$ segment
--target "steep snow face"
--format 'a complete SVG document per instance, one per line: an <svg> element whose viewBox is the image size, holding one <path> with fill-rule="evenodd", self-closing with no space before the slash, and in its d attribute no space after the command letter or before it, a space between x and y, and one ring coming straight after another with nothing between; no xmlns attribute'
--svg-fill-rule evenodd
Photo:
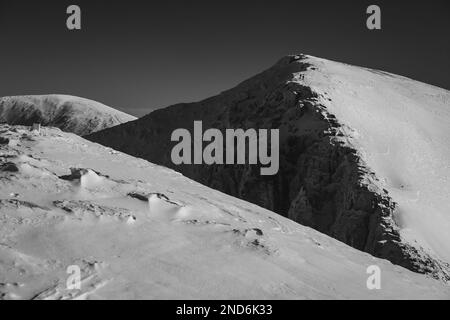
<svg viewBox="0 0 450 320"><path fill-rule="evenodd" d="M197 103L180 104L156 111L138 120L93 134L88 139L180 171L187 176L211 187L256 204L314 228L356 248L418 272L449 280L449 193L450 178L449 165L449 95L448 91L398 76L303 55L285 57L271 68L216 96ZM202 120L204 129L251 128L280 129L280 172L274 177L261 177L255 166L191 165L174 166L170 156L172 146L170 136L174 129L185 128L191 131L195 120Z"/></svg>
<svg viewBox="0 0 450 320"><path fill-rule="evenodd" d="M41 136L25 127L1 125L0 130L0 294L1 299L170 299L183 298L232 299L389 299L450 299L450 288L439 282L363 253L325 235L257 206L211 189L184 177L176 172L87 141L78 136L52 128L43 128ZM377 265L381 271L381 290L367 289L367 267ZM78 267L81 273L81 287L73 288L73 272Z"/></svg>
<svg viewBox="0 0 450 320"><path fill-rule="evenodd" d="M44 95L42 96L22 96L6 97L0 98L0 122L16 125L30 125L34 123L40 123L46 126L52 126L57 127L64 131L75 133L79 135L84 135L127 122L137 118L109 107L95 101L77 97L64 95Z"/></svg>
<svg viewBox="0 0 450 320"><path fill-rule="evenodd" d="M437 254L445 261L450 261L450 97L449 91L395 75L373 70L360 68L309 56L307 60L317 68L308 71L306 75L298 75L297 81L311 87L320 94L332 100L322 99L328 111L336 116L340 122L351 128L347 133L347 137L360 153L362 158L375 173L380 180L379 185L387 190L397 205L394 217L401 230L402 236L412 242L416 241Z"/></svg>

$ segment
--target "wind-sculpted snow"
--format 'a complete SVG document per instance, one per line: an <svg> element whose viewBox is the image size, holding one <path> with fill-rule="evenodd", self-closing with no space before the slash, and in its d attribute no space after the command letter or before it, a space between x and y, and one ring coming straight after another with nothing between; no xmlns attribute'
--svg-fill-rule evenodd
<svg viewBox="0 0 450 320"><path fill-rule="evenodd" d="M294 299L414 299L431 298L446 299L450 298L450 288L433 279L422 276L357 250L327 236L260 207L206 187L171 170L99 145L54 128L43 128L40 135L26 127L1 125L0 136L16 144L0 144L0 165L11 163L17 170L0 171L0 299L7 299L255 299L277 298ZM377 265L381 271L381 290L367 289L367 267ZM75 266L80 272L79 287L71 287L70 272Z"/></svg>
<svg viewBox="0 0 450 320"><path fill-rule="evenodd" d="M121 124L136 119L136 118L127 114L106 106L95 101L77 97L62 95L44 95L42 96L16 96L0 98L0 123L6 123L14 125L31 125L34 123L39 123L46 126L53 126L67 132L72 132L79 135L84 135Z"/></svg>
<svg viewBox="0 0 450 320"><path fill-rule="evenodd" d="M450 280L449 266L450 256L450 162L450 95L448 91L384 72L351 66L309 56L286 56L271 68L231 89L216 96L197 103L180 104L156 111L140 119L90 135L88 139L144 159L172 168L197 181L218 190L256 204L318 230L354 247L417 272L428 274L445 281ZM204 130L209 128L280 129L280 154L278 174L272 177L260 177L258 166L244 165L174 165L170 156L171 148L170 135L175 129L185 128L192 132L192 122L202 120Z"/></svg>

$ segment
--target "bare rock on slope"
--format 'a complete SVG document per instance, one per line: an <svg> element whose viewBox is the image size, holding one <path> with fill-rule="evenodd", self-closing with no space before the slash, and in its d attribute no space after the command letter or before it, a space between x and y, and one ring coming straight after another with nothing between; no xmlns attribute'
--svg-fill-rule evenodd
<svg viewBox="0 0 450 320"><path fill-rule="evenodd" d="M197 103L181 104L158 110L138 120L88 136L90 140L174 169L203 184L274 211L331 236L353 247L420 273L425 273L444 280L450 280L449 265L432 251L413 241L406 241L402 235L401 225L396 221L398 204L391 194L392 186L384 183L385 177L380 178L367 162L359 142L366 140L353 138L358 135L347 118L338 119L331 109L333 102L337 111L349 109L350 114L356 108L339 101L333 101L327 93L335 93L334 99L357 96L357 102L370 108L378 108L376 103L370 103L374 89L367 84L344 82L331 72L327 73L326 67L334 68L334 62L300 55L285 57L268 70L219 95ZM276 128L280 130L280 170L276 176L260 176L258 166L196 165L174 165L170 159L171 150L175 143L170 142L170 135L176 128L185 128L192 132L194 120L203 120L203 131L213 127L223 130L227 128ZM369 84L374 86L392 76L358 68L354 71L374 82ZM313 85L317 73L328 79L335 87ZM340 64L344 72L353 72L354 67ZM400 85L409 80L399 77L393 79ZM348 91L338 91L343 87Z"/></svg>
<svg viewBox="0 0 450 320"><path fill-rule="evenodd" d="M64 131L82 135L88 134L136 119L135 117L109 107L95 101L77 97L62 95L44 95L42 96L17 96L0 98L0 122L7 123L13 125L31 125L34 123L40 123L45 126L50 126L57 127Z"/></svg>

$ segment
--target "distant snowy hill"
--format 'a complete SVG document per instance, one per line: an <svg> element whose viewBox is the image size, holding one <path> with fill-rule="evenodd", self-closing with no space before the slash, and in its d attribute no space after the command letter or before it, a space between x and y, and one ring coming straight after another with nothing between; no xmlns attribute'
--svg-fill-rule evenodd
<svg viewBox="0 0 450 320"><path fill-rule="evenodd" d="M91 133L136 119L132 116L109 107L95 101L90 100L78 97L63 95L43 95L41 96L17 96L0 98L0 122L16 125L30 125L34 123L40 123L46 126L52 126L57 127L64 131L71 132L81 135L85 135Z"/></svg>
<svg viewBox="0 0 450 320"><path fill-rule="evenodd" d="M93 143L71 133L65 133L55 128L43 128L40 135L22 126L0 125L0 299L281 299L449 299L450 287L441 283L355 249L310 228L301 225L270 211L199 184L174 171ZM367 289L367 268L374 265L381 269L381 290ZM72 287L74 270L80 270L81 282L80 288Z"/></svg>
<svg viewBox="0 0 450 320"><path fill-rule="evenodd" d="M232 89L200 102L181 104L158 110L140 119L90 135L88 139L127 153L174 169L195 180L211 187L261 206L325 233L358 249L420 273L430 274L445 281L450 280L450 143L450 91L384 72L358 67L305 55L283 57L276 65ZM280 130L280 172L274 177L262 177L255 166L197 165L173 165L170 155L174 144L170 140L170 135L176 128L185 128L191 131L195 120L202 120L204 129L213 128L263 128Z"/></svg>

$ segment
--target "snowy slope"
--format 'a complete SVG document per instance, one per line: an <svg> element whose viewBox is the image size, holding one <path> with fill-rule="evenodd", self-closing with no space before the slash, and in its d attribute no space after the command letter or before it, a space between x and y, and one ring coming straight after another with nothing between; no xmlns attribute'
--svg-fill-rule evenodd
<svg viewBox="0 0 450 320"><path fill-rule="evenodd" d="M240 298L334 299L433 298L450 299L450 288L439 282L363 253L325 235L262 208L211 189L184 177L176 172L87 141L78 136L55 129L45 128L40 136L24 127L2 125L0 143L0 297L4 299L81 299L118 298L122 299L179 298L235 299ZM376 264L381 268L382 290L368 290L366 268ZM82 271L81 290L67 290L67 268L76 264Z"/></svg>
<svg viewBox="0 0 450 320"><path fill-rule="evenodd" d="M199 102L180 104L157 110L140 119L90 135L88 139L127 153L176 170L197 181L216 189L256 204L329 235L358 249L420 273L430 274L445 281L450 280L450 169L450 95L449 91L385 72L358 67L305 55L286 56L265 71L218 95ZM276 128L280 130L280 171L273 178L263 177L249 166L229 166L173 165L170 155L174 143L170 143L170 136L174 129L185 128L191 131L195 120L202 120L204 130L211 128Z"/></svg>
<svg viewBox="0 0 450 320"><path fill-rule="evenodd" d="M442 259L450 263L450 92L446 90L396 75L373 70L360 68L309 56L308 60L317 68L304 75L302 82L332 100L322 99L329 112L335 115L340 121L352 129L346 133L349 140L359 151L363 159L381 181L380 186L386 189L398 205L395 215L396 222L401 228L402 235L411 242L416 241L438 255Z"/></svg>
<svg viewBox="0 0 450 320"><path fill-rule="evenodd" d="M75 133L79 135L84 135L127 122L137 118L94 101L78 97L63 95L44 95L42 96L17 96L0 98L0 122L16 125L30 125L34 123L41 123L42 125L58 127L64 131Z"/></svg>

